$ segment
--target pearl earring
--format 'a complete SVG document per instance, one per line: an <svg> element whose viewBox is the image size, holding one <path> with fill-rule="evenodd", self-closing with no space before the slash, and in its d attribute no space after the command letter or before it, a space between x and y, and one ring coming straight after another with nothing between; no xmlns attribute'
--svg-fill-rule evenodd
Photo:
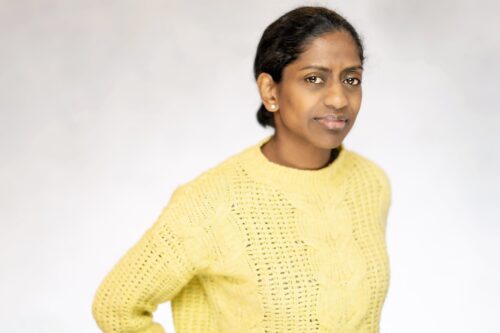
<svg viewBox="0 0 500 333"><path fill-rule="evenodd" d="M276 109L276 105L274 104L272 104L271 107L271 109L274 109L272 110Z"/></svg>

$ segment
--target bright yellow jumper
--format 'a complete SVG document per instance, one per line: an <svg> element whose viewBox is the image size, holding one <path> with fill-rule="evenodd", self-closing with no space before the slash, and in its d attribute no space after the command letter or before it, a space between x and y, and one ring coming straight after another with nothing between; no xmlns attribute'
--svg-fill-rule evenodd
<svg viewBox="0 0 500 333"><path fill-rule="evenodd" d="M155 223L116 265L100 285L93 302L93 315L103 332L161 333L165 330L151 318L159 303L171 301L176 333L236 333L379 332L381 311L389 285L389 262L385 240L385 228L391 201L391 187L386 173L372 161L341 145L338 157L326 167L316 170L305 170L283 166L269 161L260 149L270 136L250 146L177 188Z"/></svg>

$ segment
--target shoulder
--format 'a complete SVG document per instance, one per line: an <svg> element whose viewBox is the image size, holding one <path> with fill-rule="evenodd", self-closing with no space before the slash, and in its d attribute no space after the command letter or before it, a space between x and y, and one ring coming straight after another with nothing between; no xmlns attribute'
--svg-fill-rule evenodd
<svg viewBox="0 0 500 333"><path fill-rule="evenodd" d="M189 180L177 186L172 195L172 201L183 201L188 200L196 202L198 204L208 204L215 206L219 203L228 203L231 195L231 185L238 168L238 162L240 154L239 153L229 157L222 161L208 168Z"/></svg>
<svg viewBox="0 0 500 333"><path fill-rule="evenodd" d="M375 187L379 191L385 192L390 194L391 186L391 182L387 172L381 165L370 158L356 151L349 149L345 149L346 158L349 162L350 175L353 178Z"/></svg>
<svg viewBox="0 0 500 333"><path fill-rule="evenodd" d="M230 188L237 178L238 180L241 175L242 166L249 157L250 154L255 145L249 145L227 157L223 160L209 167L190 180L180 185L176 191L177 192L194 192L202 190L203 192L212 194L213 195L226 196L230 194Z"/></svg>

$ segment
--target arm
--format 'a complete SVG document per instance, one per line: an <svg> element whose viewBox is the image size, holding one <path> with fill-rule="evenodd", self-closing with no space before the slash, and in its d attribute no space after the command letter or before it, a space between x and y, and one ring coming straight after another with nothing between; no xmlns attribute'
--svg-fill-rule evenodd
<svg viewBox="0 0 500 333"><path fill-rule="evenodd" d="M112 332L163 333L164 329L152 320L152 314L156 309L158 304L171 300L191 279L204 264L206 257L201 227L197 225L198 220L206 217L190 205L188 195L181 185L173 194L170 201L157 220L142 237L121 259L107 276L97 290L93 303L92 310L93 316L103 332Z"/></svg>

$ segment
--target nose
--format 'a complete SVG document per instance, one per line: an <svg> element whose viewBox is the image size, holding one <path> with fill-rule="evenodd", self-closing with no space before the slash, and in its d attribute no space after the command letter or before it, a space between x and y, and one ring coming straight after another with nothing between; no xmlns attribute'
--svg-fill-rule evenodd
<svg viewBox="0 0 500 333"><path fill-rule="evenodd" d="M324 98L324 102L325 106L336 109L342 109L348 105L348 99L344 90L344 88L341 82L332 82L329 86L325 94Z"/></svg>

